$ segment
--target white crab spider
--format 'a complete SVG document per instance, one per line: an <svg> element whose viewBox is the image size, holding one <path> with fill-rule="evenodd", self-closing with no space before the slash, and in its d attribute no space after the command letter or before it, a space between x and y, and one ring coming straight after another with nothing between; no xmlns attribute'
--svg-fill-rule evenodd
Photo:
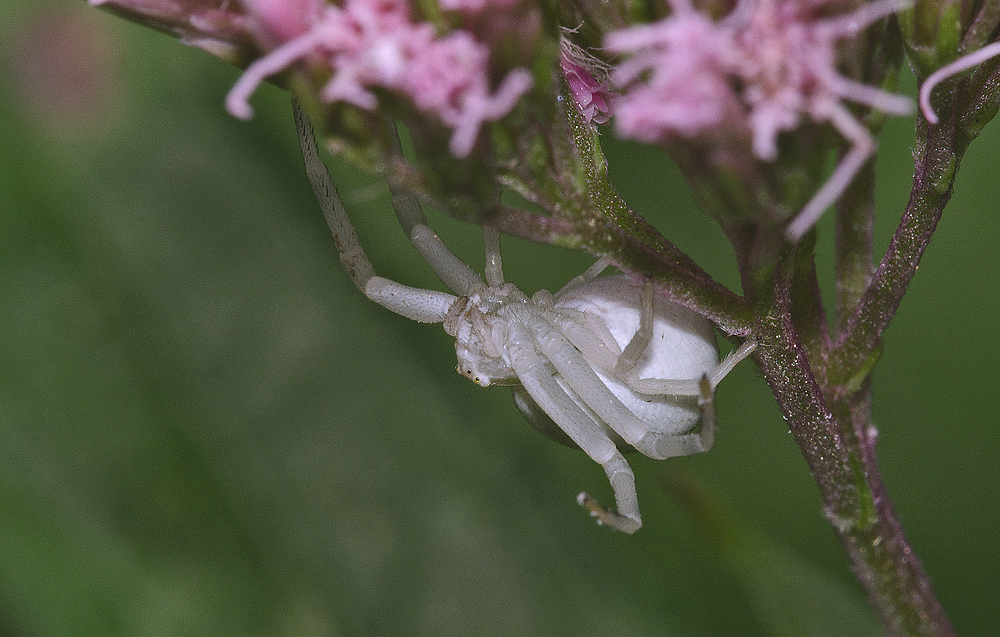
<svg viewBox="0 0 1000 637"><path fill-rule="evenodd" d="M632 448L656 460L709 450L714 442L713 390L725 375L757 345L749 339L720 364L713 326L707 319L653 294L652 284L642 285L623 275L595 278L607 265L601 260L554 295L543 289L530 298L503 278L497 231L484 228L486 256L485 281L447 248L429 227L414 198L394 192L393 204L402 226L432 269L455 294L409 287L375 275L343 207L327 169L318 156L315 140L307 117L296 106L296 121L308 175L336 240L344 265L356 285L373 301L401 315L421 322L442 323L447 333L455 338L459 372L483 386L514 385L516 403L535 427L554 438L571 441L604 468L615 494L617 513L605 510L582 492L578 499L603 524L633 534L641 525L633 472L618 447ZM692 432L701 419L700 431Z"/></svg>

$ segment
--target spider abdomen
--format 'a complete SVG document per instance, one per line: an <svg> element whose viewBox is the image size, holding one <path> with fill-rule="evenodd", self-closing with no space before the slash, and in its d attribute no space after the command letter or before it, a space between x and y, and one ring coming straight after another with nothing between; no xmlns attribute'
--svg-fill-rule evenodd
<svg viewBox="0 0 1000 637"><path fill-rule="evenodd" d="M648 345L637 359L634 370L638 378L674 381L694 387L702 376L713 372L720 360L713 326L707 319L658 295L654 295L652 334ZM624 275L616 275L595 279L565 292L555 303L555 307L577 311L600 322L615 342L607 344L609 350L624 351L640 327L643 285ZM623 404L653 431L659 433L683 433L694 427L700 419L701 412L696 392L675 393L666 391L653 394L638 393L627 385L614 368L615 361L592 360L595 372Z"/></svg>

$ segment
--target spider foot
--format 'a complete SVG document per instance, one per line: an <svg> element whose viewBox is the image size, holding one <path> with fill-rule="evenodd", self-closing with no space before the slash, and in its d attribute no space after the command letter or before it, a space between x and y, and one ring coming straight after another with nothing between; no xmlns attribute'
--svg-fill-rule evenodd
<svg viewBox="0 0 1000 637"><path fill-rule="evenodd" d="M589 511L590 515L596 519L598 524L607 526L625 533L631 534L640 528L641 523L637 520L623 516L613 512L597 503L597 501L586 493L582 491L577 498L578 503Z"/></svg>

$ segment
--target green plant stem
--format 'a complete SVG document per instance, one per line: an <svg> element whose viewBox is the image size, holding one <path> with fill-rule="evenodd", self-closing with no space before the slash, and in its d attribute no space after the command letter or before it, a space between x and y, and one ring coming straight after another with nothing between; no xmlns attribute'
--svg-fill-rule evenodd
<svg viewBox="0 0 1000 637"><path fill-rule="evenodd" d="M760 316L758 362L821 490L826 515L835 528L851 560L854 572L865 589L888 635L948 636L954 633L915 554L906 539L879 472L875 450L876 432L871 420L871 399L868 375L880 349L882 331L894 315L950 196L957 159L953 144L943 144L943 139L954 140L957 135L938 129L930 132L923 126L924 140L911 200L885 257L874 272L871 265L872 187L871 171L866 169L838 205L837 250L836 329L840 337L833 346L823 340L825 319L816 288L812 246L807 240L795 249L787 248L773 271L754 278L754 269L744 267L744 283ZM753 255L738 255L743 263L751 262ZM733 240L737 249L746 242Z"/></svg>
<svg viewBox="0 0 1000 637"><path fill-rule="evenodd" d="M822 306L818 301L810 237L796 248L786 248L774 268L763 270L755 265L751 227L727 229L738 256L747 294L759 317L757 360L821 490L826 513L844 545L858 578L890 637L918 635L945 637L955 635L912 548L908 544L878 469L875 447L877 434L871 420L870 372L880 351L883 332L895 314L951 196L960 160L969 144L1000 109L1000 61L984 63L971 77L952 82L951 100L940 109L941 123L932 127L922 118L918 120L915 178L910 200L884 257L873 271L871 267L872 210L870 205L873 182L869 168L865 169L839 204L837 232L836 340L824 344Z"/></svg>
<svg viewBox="0 0 1000 637"><path fill-rule="evenodd" d="M882 333L895 314L937 225L944 207L951 196L958 159L951 141L954 137L936 129L933 139L924 138L924 143L917 145L925 151L919 163L910 200L886 253L850 315L846 317L830 355L830 375L837 383L845 383L868 365L872 354L880 346Z"/></svg>
<svg viewBox="0 0 1000 637"><path fill-rule="evenodd" d="M608 177L606 160L601 150L599 133L581 114L575 105L562 110L566 120L557 124L564 125L571 138L566 143L570 146L559 153L563 191L560 206L547 217L502 205L493 206L481 221L504 233L532 240L586 250L595 256L605 258L621 271L652 279L659 293L666 298L702 314L731 336L748 337L753 323L753 314L749 305L743 298L721 285L642 217L634 212L616 192ZM565 105L576 104L570 94L566 93Z"/></svg>
<svg viewBox="0 0 1000 637"><path fill-rule="evenodd" d="M615 218L615 223L604 222L598 231L557 218L538 215L526 211L503 206L497 206L495 214L484 219L484 223L506 234L538 242L585 249L596 257L605 257L620 271L652 278L659 294L707 317L729 335L745 337L751 334L752 314L749 306L741 297L719 284L700 268L690 268L683 260L673 259L667 247L677 250L651 226L624 206L624 202L616 197L615 202L623 207L617 211L619 215L634 215L634 220L642 223L634 227L617 225L621 218Z"/></svg>
<svg viewBox="0 0 1000 637"><path fill-rule="evenodd" d="M847 529L837 529L857 577L865 587L878 616L890 636L954 636L954 631L934 593L930 581L906 538L878 469L875 448L877 432L871 421L870 385L866 383L864 387L849 398L834 401L832 406L838 420L851 428L845 438L855 462L859 491L860 515Z"/></svg>
<svg viewBox="0 0 1000 637"><path fill-rule="evenodd" d="M950 198L961 156L984 124L998 111L1000 79L995 68L979 70L971 82L980 89L956 93L940 125L932 127L920 119L917 132L917 162L912 194L885 256L873 271L871 267L871 177L867 168L839 204L837 234L836 340L825 348L820 337L822 316L810 283L815 277L809 244L786 250L774 271L755 278L753 268L744 267L744 283L760 316L758 361L820 488L826 512L845 547L859 581L864 586L888 635L946 636L955 634L932 590L929 580L907 541L878 469L875 447L877 433L872 423L869 373L880 350L883 331L894 316ZM752 263L752 254L739 255L742 263ZM737 251L746 241L734 240Z"/></svg>
<svg viewBox="0 0 1000 637"><path fill-rule="evenodd" d="M796 260L795 250L787 248L773 276L772 287L753 300L760 319L756 333L759 344L756 357L763 373L821 489L826 510L839 517L850 517L856 509L856 485L852 475L850 457L838 423L827 405L825 396L815 374L797 328L794 309L796 300L793 296L793 276ZM799 305L814 308L810 298Z"/></svg>
<svg viewBox="0 0 1000 637"><path fill-rule="evenodd" d="M878 469L875 447L877 433L871 421L871 393L866 368L861 386L854 391L841 391L831 401L831 408L838 421L843 423L844 441L855 460L858 482L859 523L846 530L838 529L858 577L865 586L887 632L894 635L926 634L937 635L951 634L951 630L920 563L907 543ZM847 328L854 308L859 307L875 276L872 258L872 238L874 227L874 170L871 161L861 172L838 203L836 238L836 328L838 333ZM939 208L936 213L922 218L929 227L926 236L927 241L941 213ZM915 600L912 605L899 605L892 600Z"/></svg>
<svg viewBox="0 0 1000 637"><path fill-rule="evenodd" d="M765 318L760 322L758 358L760 366L821 490L826 515L835 528L849 556L858 579L868 592L870 599L888 634L894 637L906 635L948 636L954 633L933 593L928 580L906 539L878 471L874 449L875 433L870 421L870 399L867 381L855 393L841 395L819 382L795 327L793 315L800 304L794 296L792 283L795 254L789 249L784 256L769 298L759 298L757 306Z"/></svg>
<svg viewBox="0 0 1000 637"><path fill-rule="evenodd" d="M940 109L941 123L932 127L922 117L918 118L914 183L909 201L888 249L851 315L847 319L830 354L831 377L845 382L870 365L872 355L879 347L882 333L895 314L935 230L944 208L950 199L961 159L969 145L1000 108L1000 59L985 63L970 77L959 81L951 93L952 99Z"/></svg>

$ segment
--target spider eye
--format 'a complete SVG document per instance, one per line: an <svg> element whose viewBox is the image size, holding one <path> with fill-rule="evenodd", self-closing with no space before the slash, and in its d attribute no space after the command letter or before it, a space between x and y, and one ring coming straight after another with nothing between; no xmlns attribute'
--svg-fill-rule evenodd
<svg viewBox="0 0 1000 637"><path fill-rule="evenodd" d="M460 374L468 378L474 382L478 385L483 385L483 378L480 376L475 374L475 371L470 367L463 367L462 365L458 365L456 369Z"/></svg>
<svg viewBox="0 0 1000 637"><path fill-rule="evenodd" d="M479 385L483 387L488 387L492 386L495 381L496 383L496 377L481 375L475 378L474 381Z"/></svg>

